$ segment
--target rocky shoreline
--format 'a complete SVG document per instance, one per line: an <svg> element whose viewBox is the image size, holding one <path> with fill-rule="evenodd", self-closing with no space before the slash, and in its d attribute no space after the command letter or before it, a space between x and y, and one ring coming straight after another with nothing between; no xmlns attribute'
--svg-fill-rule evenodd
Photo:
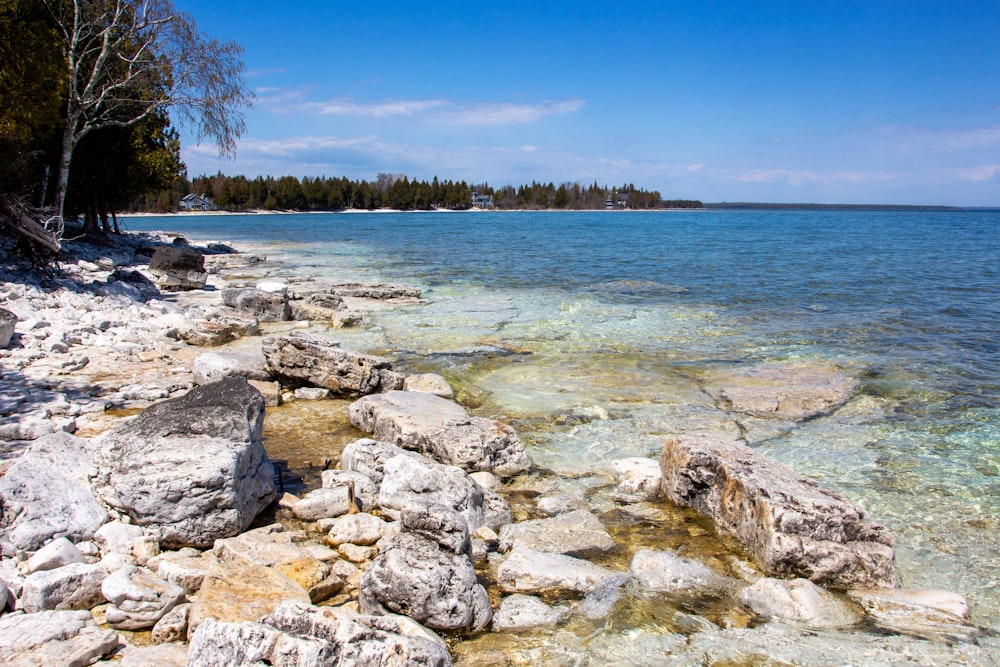
<svg viewBox="0 0 1000 667"><path fill-rule="evenodd" d="M594 464L613 471L611 495L624 511L643 512L671 503L693 508L738 543L743 555L706 563L670 549L637 548L616 540L586 496L545 492L524 445L511 425L468 413L440 375L401 373L388 358L348 350L335 342L337 328L362 326L367 309L419 301L420 291L407 286L257 279L265 260L217 243L198 248L169 235L129 234L108 245L68 242L54 274L30 272L9 253L0 280L0 649L3 664L217 665L222 664L512 664L566 662L568 650L604 663L616 650L568 629L607 623L617 605L669 603L670 618L648 650L675 665L749 661L800 664L993 664L1000 642L970 621L964 598L945 591L899 589L891 534L860 508L754 453L746 434L785 428L837 410L856 390L856 380L833 366L814 363L763 364L704 379L704 390L740 429L706 429L666 441L660 460L635 458ZM369 436L355 439L322 475L322 486L296 496L280 493L281 476L264 448L262 429L268 405L349 398L351 424ZM263 336L266 322L302 322L303 329ZM531 509L515 522L514 501ZM513 652L508 638L530 638ZM557 650L543 640L557 632Z"/></svg>

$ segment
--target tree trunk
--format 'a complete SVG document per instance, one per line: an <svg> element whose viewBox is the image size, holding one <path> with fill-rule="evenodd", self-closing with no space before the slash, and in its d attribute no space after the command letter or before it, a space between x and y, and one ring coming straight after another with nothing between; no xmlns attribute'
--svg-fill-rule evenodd
<svg viewBox="0 0 1000 667"><path fill-rule="evenodd" d="M98 203L98 207L102 229L106 235L111 233L111 230L108 218L107 207L106 203L102 198Z"/></svg>
<svg viewBox="0 0 1000 667"><path fill-rule="evenodd" d="M65 199L67 192L70 168L75 142L75 135L76 117L67 118L63 134L62 141L58 175L54 197L54 205L59 227L58 233L61 237L63 220Z"/></svg>

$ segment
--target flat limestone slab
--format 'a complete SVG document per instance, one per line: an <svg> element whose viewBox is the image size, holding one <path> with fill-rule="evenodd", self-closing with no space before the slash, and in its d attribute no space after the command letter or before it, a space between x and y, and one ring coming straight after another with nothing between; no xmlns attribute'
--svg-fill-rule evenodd
<svg viewBox="0 0 1000 667"><path fill-rule="evenodd" d="M692 507L711 519L722 529L735 535L760 568L772 576L806 578L817 584L838 589L873 587L894 588L899 584L894 558L894 538L888 530L877 523L862 509L794 473L789 468L766 459L738 441L729 441L707 436L692 436L667 440L660 461L663 478L663 492L676 503Z"/></svg>

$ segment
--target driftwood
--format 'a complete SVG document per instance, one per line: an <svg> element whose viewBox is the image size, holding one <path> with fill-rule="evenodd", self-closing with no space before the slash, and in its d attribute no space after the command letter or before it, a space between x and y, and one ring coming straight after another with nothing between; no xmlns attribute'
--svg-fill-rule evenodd
<svg viewBox="0 0 1000 667"><path fill-rule="evenodd" d="M8 201L0 201L0 205L3 209L3 216L8 226L13 232L29 242L33 245L45 250L54 255L59 255L61 245L57 236L51 232L41 223L32 218L23 207Z"/></svg>

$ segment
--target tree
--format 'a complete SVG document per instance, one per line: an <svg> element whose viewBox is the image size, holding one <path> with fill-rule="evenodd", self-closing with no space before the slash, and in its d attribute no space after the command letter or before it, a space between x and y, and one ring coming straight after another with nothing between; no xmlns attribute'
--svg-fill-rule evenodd
<svg viewBox="0 0 1000 667"><path fill-rule="evenodd" d="M174 111L182 123L191 127L199 141L208 137L216 141L223 156L232 153L245 125L243 110L251 105L253 97L243 81L242 48L234 43L221 43L200 33L190 16L176 12L168 0L42 0L59 32L66 77L63 102L65 109L54 203L58 217L62 218L73 154L80 141L90 133L107 127L130 127L168 109Z"/></svg>

